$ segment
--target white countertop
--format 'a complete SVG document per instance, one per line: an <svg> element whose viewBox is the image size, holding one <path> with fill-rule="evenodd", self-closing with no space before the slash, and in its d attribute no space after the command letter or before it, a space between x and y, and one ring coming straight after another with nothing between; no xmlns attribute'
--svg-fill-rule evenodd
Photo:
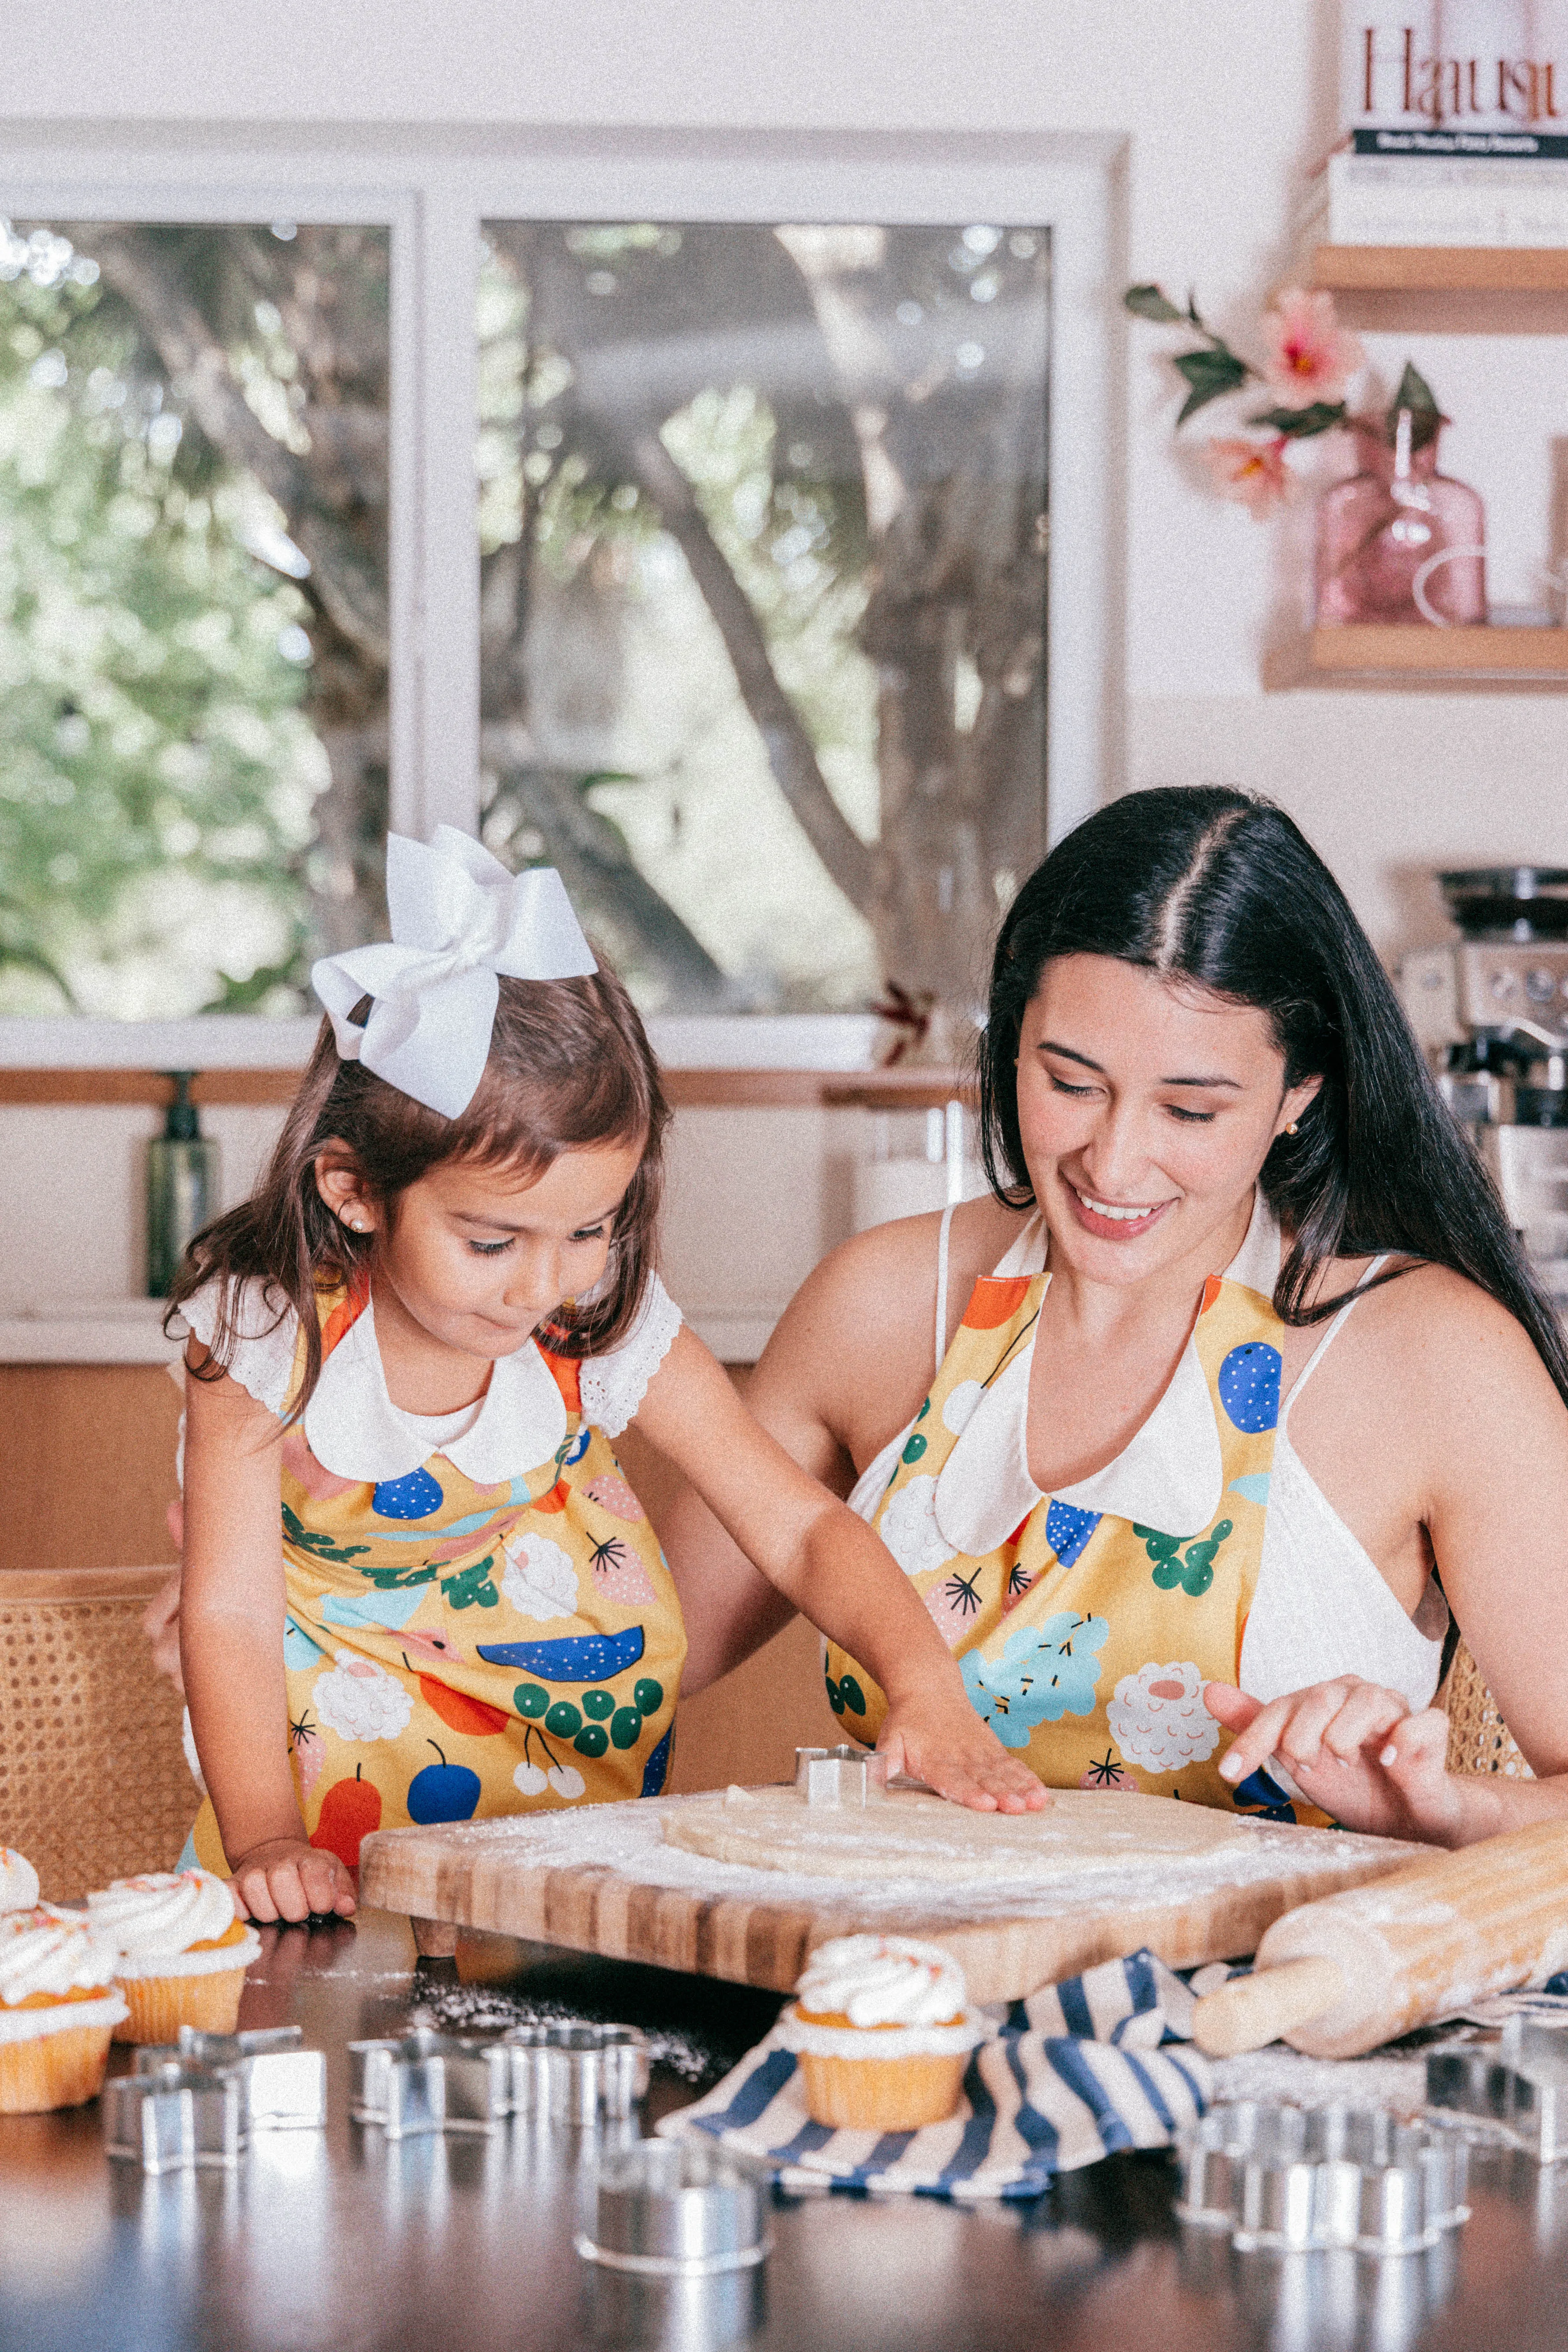
<svg viewBox="0 0 1568 2352"><path fill-rule="evenodd" d="M47 1309L0 1311L0 1364L44 1363L174 1366L179 1360L179 1342L164 1338L161 1324L167 1302L158 1299L120 1298L55 1302ZM722 1362L749 1363L757 1360L784 1302L774 1310L759 1314L694 1311L687 1319Z"/></svg>
<svg viewBox="0 0 1568 2352"><path fill-rule="evenodd" d="M167 1302L161 1299L121 1298L114 1299L53 1302L47 1310L10 1310L0 1314L0 1363L41 1363L174 1365L179 1358L179 1342L165 1338L161 1326Z"/></svg>

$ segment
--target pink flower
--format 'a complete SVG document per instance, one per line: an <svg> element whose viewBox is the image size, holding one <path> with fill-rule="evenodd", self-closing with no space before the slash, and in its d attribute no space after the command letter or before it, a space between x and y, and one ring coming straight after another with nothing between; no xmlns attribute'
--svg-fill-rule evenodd
<svg viewBox="0 0 1568 2352"><path fill-rule="evenodd" d="M1267 353L1262 373L1284 405L1301 408L1319 401L1332 402L1342 397L1347 381L1363 363L1364 354L1357 337L1337 325L1331 295L1288 288L1262 320Z"/></svg>
<svg viewBox="0 0 1568 2352"><path fill-rule="evenodd" d="M1204 453L1221 495L1245 505L1254 520L1265 520L1292 493L1295 484L1283 458L1286 439L1281 436L1265 442L1238 436L1213 438L1205 445Z"/></svg>

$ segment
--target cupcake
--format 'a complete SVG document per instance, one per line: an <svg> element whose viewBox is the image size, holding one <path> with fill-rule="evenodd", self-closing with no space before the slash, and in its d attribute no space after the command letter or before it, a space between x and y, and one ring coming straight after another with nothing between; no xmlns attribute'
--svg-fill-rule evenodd
<svg viewBox="0 0 1568 2352"><path fill-rule="evenodd" d="M227 1884L209 1872L198 1868L121 1880L88 1896L88 1916L94 1931L119 1954L113 1974L129 2007L115 2038L132 2042L158 2044L176 2042L181 2025L220 2033L235 2032L245 1969L260 1950L260 1938L238 1917Z"/></svg>
<svg viewBox="0 0 1568 2352"><path fill-rule="evenodd" d="M957 1963L941 1947L907 1938L864 1934L831 1940L815 1950L796 1987L796 2001L780 2017L779 2039L798 2056L808 2112L819 2125L870 2131L909 2130L947 2119L955 2108L970 2053L990 2032L984 2018L967 2009L964 1978Z"/></svg>
<svg viewBox="0 0 1568 2352"><path fill-rule="evenodd" d="M39 1903L39 1882L37 1872L26 1858L15 1850L0 1846L0 1914L33 1909Z"/></svg>
<svg viewBox="0 0 1568 2352"><path fill-rule="evenodd" d="M116 1952L94 1934L81 1916L44 1905L0 1914L0 2114L37 2113L83 2103L101 2091L112 2031L126 2015L126 2003L114 1984Z"/></svg>

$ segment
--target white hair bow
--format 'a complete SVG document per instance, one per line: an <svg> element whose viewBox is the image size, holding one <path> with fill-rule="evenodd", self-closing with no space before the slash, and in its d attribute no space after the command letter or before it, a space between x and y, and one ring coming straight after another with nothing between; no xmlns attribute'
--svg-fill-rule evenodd
<svg viewBox="0 0 1568 2352"><path fill-rule="evenodd" d="M356 1060L405 1094L449 1118L458 1117L472 1101L486 1066L499 992L498 973L536 982L594 974L598 968L556 870L534 867L514 876L474 839L443 824L429 845L394 834L387 836L386 887L393 939L316 961L311 984L326 1008L342 1059ZM347 1017L367 993L374 1001L363 1030Z"/></svg>

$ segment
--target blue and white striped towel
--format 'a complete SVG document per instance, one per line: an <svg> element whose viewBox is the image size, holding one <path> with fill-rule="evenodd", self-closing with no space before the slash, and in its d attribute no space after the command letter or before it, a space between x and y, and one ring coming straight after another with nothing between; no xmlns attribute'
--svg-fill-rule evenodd
<svg viewBox="0 0 1568 2352"><path fill-rule="evenodd" d="M973 2053L952 2118L915 2131L878 2134L817 2126L807 2114L795 2055L771 2033L703 2100L658 2124L666 2136L700 2129L773 2168L781 2186L791 2190L837 2186L966 2199L1034 2197L1057 2172L1084 2166L1117 2150L1170 2146L1205 2111L1210 2079L1205 2063L1187 2043L1194 2000L1185 1983L1148 1951L1106 1963L997 2012L998 2032Z"/></svg>

